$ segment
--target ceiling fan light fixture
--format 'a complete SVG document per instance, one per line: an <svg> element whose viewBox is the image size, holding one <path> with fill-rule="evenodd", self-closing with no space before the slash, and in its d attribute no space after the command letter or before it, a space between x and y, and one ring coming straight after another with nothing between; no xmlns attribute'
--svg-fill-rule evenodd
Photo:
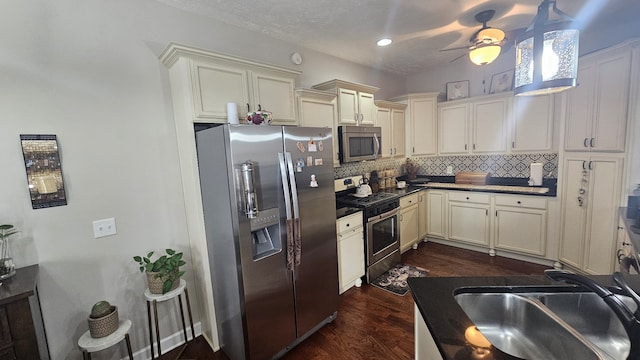
<svg viewBox="0 0 640 360"><path fill-rule="evenodd" d="M519 96L534 95L540 95L559 92L575 87L577 75L579 33L574 19L557 9L555 0L543 0L533 21L525 33L516 42L516 59L514 85L514 93Z"/></svg>
<svg viewBox="0 0 640 360"><path fill-rule="evenodd" d="M477 65L485 65L490 63L494 61L500 54L501 50L501 46L496 44L490 44L488 45L475 47L469 51L469 57L472 62Z"/></svg>
<svg viewBox="0 0 640 360"><path fill-rule="evenodd" d="M500 29L494 28L484 28L479 31L476 36L476 42L485 42L498 43L503 41L505 37L505 32Z"/></svg>

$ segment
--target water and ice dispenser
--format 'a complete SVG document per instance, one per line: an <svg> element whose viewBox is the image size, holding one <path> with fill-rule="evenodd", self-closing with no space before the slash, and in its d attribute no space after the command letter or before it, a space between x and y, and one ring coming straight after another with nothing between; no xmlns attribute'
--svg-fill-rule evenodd
<svg viewBox="0 0 640 360"><path fill-rule="evenodd" d="M250 220L251 228L253 252L253 259L258 260L279 252L282 250L281 238L279 229L280 219L278 208L273 208L260 211L256 217Z"/></svg>

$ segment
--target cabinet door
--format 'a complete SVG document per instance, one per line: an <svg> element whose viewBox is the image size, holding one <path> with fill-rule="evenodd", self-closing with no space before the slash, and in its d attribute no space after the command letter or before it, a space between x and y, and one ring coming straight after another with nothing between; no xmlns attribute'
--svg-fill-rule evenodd
<svg viewBox="0 0 640 360"><path fill-rule="evenodd" d="M368 93L358 92L358 107L360 116L359 123L361 125L368 125L372 126L375 124L376 114L376 106L374 100L374 95Z"/></svg>
<svg viewBox="0 0 640 360"><path fill-rule="evenodd" d="M588 193L588 216L586 230L587 236L584 270L592 274L611 274L613 270L617 232L619 206L620 184L622 164L622 159L592 158L588 165L590 176L590 181Z"/></svg>
<svg viewBox="0 0 640 360"><path fill-rule="evenodd" d="M364 250L364 244L362 228L359 230L354 232L342 239L339 236L338 249L339 281L340 293L342 293L350 288L356 280L365 275Z"/></svg>
<svg viewBox="0 0 640 360"><path fill-rule="evenodd" d="M513 133L512 131L511 151L548 151L552 150L552 143L554 104L552 95L546 95L544 96L532 96L514 97L513 102L513 112L511 118Z"/></svg>
<svg viewBox="0 0 640 360"><path fill-rule="evenodd" d="M405 157L405 113L403 110L393 109L391 111L391 115L392 133L393 139L394 157Z"/></svg>
<svg viewBox="0 0 640 360"><path fill-rule="evenodd" d="M594 98L594 92L596 76L596 65L592 63L580 65L578 72L578 86L567 91L567 112L565 144L565 150L570 151L589 151L589 141L591 137L591 127L593 114Z"/></svg>
<svg viewBox="0 0 640 360"><path fill-rule="evenodd" d="M589 200L585 194L581 194L581 189L588 190L589 175L588 174L588 158L565 159L563 168L562 203L562 208L561 221L562 227L560 240L559 259L563 262L574 267L581 268L583 263L583 259L587 207ZM579 197L582 197L583 201L579 202Z"/></svg>
<svg viewBox="0 0 640 360"><path fill-rule="evenodd" d="M448 213L449 225L449 239L452 240L462 241L478 245L489 246L489 211L487 205L452 202L450 200Z"/></svg>
<svg viewBox="0 0 640 360"><path fill-rule="evenodd" d="M410 138L412 155L435 155L437 150L436 145L437 130L436 125L437 119L436 112L437 102L433 97L428 99L411 99L409 102L411 131Z"/></svg>
<svg viewBox="0 0 640 360"><path fill-rule="evenodd" d="M384 159L393 156L393 146L392 125L391 110L388 108L377 108L376 126L381 127L381 155Z"/></svg>
<svg viewBox="0 0 640 360"><path fill-rule="evenodd" d="M227 122L227 103L233 102L237 104L239 117L245 115L247 104L250 103L248 87L247 71L239 68L221 66L217 64L213 65L208 63L196 61L192 61L191 66L194 96L194 120L222 122Z"/></svg>
<svg viewBox="0 0 640 360"><path fill-rule="evenodd" d="M446 220L445 205L446 201L445 197L446 193L444 191L432 190L427 190L427 235L440 238L446 238L446 231L445 218Z"/></svg>
<svg viewBox="0 0 640 360"><path fill-rule="evenodd" d="M328 127L332 129L333 141L333 156L334 166L339 166L338 151L338 142L335 121L337 114L337 108L335 98L330 101L301 96L299 99L299 116L300 126L313 127Z"/></svg>
<svg viewBox="0 0 640 360"><path fill-rule="evenodd" d="M256 110L259 104L262 109L272 112L273 118L273 124L293 125L297 124L295 105L295 83L294 79L262 74L255 72L251 72L254 98L253 105Z"/></svg>
<svg viewBox="0 0 640 360"><path fill-rule="evenodd" d="M630 54L626 52L599 62L598 67L595 91L596 106L594 110L594 116L592 134L593 141L590 140L591 151L603 151L620 152L624 151L627 119L629 90L630 64Z"/></svg>
<svg viewBox="0 0 640 360"><path fill-rule="evenodd" d="M467 141L468 108L467 104L460 104L455 106L444 106L440 108L439 127L439 150L440 154L465 154L469 152Z"/></svg>
<svg viewBox="0 0 640 360"><path fill-rule="evenodd" d="M400 215L400 246L401 252L408 250L412 245L418 241L418 207L416 204L405 209L402 209Z"/></svg>
<svg viewBox="0 0 640 360"><path fill-rule="evenodd" d="M339 109L338 113L339 117L339 123L345 125L357 125L359 116L358 105L358 92L353 90L338 88L338 99Z"/></svg>
<svg viewBox="0 0 640 360"><path fill-rule="evenodd" d="M473 136L472 151L476 153L501 152L506 152L507 148L507 126L508 107L506 98L501 98L488 101L477 102L473 104L472 124L473 128Z"/></svg>
<svg viewBox="0 0 640 360"><path fill-rule="evenodd" d="M522 209L507 207L497 207L495 213L495 248L513 251L521 253L544 256L545 254L547 223L547 211L534 209Z"/></svg>
<svg viewBox="0 0 640 360"><path fill-rule="evenodd" d="M425 239L427 235L427 223L428 209L427 194L427 190L423 190L418 193L418 239Z"/></svg>

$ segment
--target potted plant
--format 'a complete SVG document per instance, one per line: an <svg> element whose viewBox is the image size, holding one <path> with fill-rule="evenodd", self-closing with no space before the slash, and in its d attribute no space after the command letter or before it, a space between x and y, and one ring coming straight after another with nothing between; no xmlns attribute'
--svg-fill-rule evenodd
<svg viewBox="0 0 640 360"><path fill-rule="evenodd" d="M12 225L8 224L4 224L0 226L0 280L8 278L15 275L15 265L13 261L10 244L9 243L9 237L19 231Z"/></svg>
<svg viewBox="0 0 640 360"><path fill-rule="evenodd" d="M149 252L146 256L134 256L133 258L139 265L140 272L146 272L148 285L150 292L154 294L165 294L178 286L180 277L186 272L180 270L180 266L186 265L182 259L183 253L170 249L166 249L166 254L161 256L153 261L151 259L154 253L153 251Z"/></svg>

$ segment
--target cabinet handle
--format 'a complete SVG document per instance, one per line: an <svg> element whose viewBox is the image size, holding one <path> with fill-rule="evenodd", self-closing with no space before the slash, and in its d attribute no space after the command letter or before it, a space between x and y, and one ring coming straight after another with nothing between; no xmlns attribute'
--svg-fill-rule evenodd
<svg viewBox="0 0 640 360"><path fill-rule="evenodd" d="M488 209L486 209L486 216L488 216Z"/></svg>
<svg viewBox="0 0 640 360"><path fill-rule="evenodd" d="M467 144L465 144L465 148L464 146L465 150L469 150L467 148Z"/></svg>
<svg viewBox="0 0 640 360"><path fill-rule="evenodd" d="M469 200L471 198L467 197L466 196L466 200Z"/></svg>
<svg viewBox="0 0 640 360"><path fill-rule="evenodd" d="M592 162L593 163L592 161L589 161L589 165L588 166L589 170L593 170Z"/></svg>
<svg viewBox="0 0 640 360"><path fill-rule="evenodd" d="M351 225L348 223L347 222L346 227L349 227Z"/></svg>
<svg viewBox="0 0 640 360"><path fill-rule="evenodd" d="M512 148L515 148L515 141L513 141L512 144Z"/></svg>
<svg viewBox="0 0 640 360"><path fill-rule="evenodd" d="M586 161L583 161L582 166L584 171L585 169L586 171Z"/></svg>
<svg viewBox="0 0 640 360"><path fill-rule="evenodd" d="M590 147L594 147L595 143L594 145L595 138L591 138L589 143L590 145Z"/></svg>
<svg viewBox="0 0 640 360"><path fill-rule="evenodd" d="M412 147L412 153L415 154L415 147Z"/></svg>
<svg viewBox="0 0 640 360"><path fill-rule="evenodd" d="M588 147L588 144L587 143L589 139L587 138L585 138L583 142L584 147Z"/></svg>
<svg viewBox="0 0 640 360"><path fill-rule="evenodd" d="M496 218L498 216L498 212L496 209L495 214Z"/></svg>
<svg viewBox="0 0 640 360"><path fill-rule="evenodd" d="M521 201L517 201L517 204L521 204Z"/></svg>
<svg viewBox="0 0 640 360"><path fill-rule="evenodd" d="M476 148L476 144L474 143L472 147L474 151Z"/></svg>

